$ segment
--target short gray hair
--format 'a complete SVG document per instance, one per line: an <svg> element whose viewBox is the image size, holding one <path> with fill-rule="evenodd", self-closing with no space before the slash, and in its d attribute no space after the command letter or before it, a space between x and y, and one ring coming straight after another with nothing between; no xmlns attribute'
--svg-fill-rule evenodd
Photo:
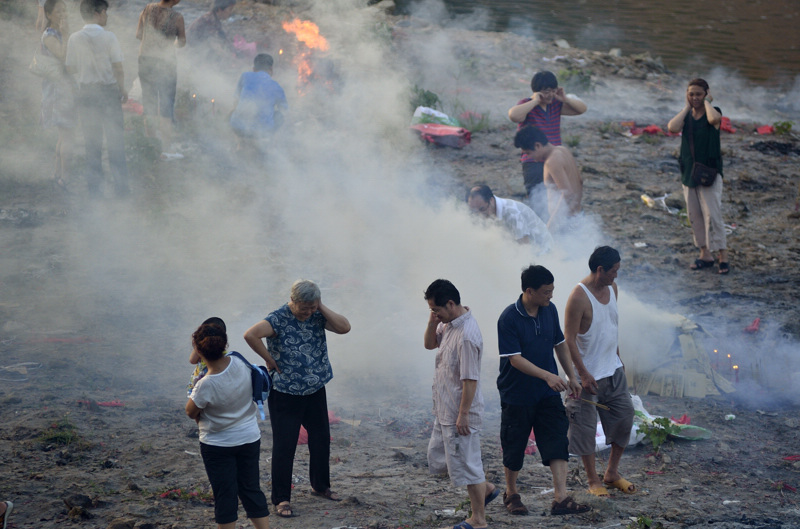
<svg viewBox="0 0 800 529"><path fill-rule="evenodd" d="M321 293L317 284L309 280L301 279L294 282L291 288L291 292L290 297L291 301L305 303L312 303L321 300Z"/></svg>

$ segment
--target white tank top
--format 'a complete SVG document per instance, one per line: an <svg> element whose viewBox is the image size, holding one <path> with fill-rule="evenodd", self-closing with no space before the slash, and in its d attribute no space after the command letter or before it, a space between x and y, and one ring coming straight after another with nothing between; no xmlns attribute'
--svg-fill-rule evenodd
<svg viewBox="0 0 800 529"><path fill-rule="evenodd" d="M587 295L591 303L593 314L591 325L587 332L583 334L577 334L576 342L584 364L589 373L597 380L613 375L616 370L621 367L622 363L617 353L618 343L618 311L616 299L612 286L608 286L610 297L608 304L601 304L584 284L579 283Z"/></svg>

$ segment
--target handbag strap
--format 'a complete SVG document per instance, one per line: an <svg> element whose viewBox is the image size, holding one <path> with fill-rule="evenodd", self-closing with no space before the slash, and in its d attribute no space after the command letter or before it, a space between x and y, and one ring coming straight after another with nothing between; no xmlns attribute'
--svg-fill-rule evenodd
<svg viewBox="0 0 800 529"><path fill-rule="evenodd" d="M688 132L687 137L689 145L690 151L692 158L694 164L695 160L695 153L693 137L693 119L691 108L687 115L688 123L687 121L688 128Z"/></svg>

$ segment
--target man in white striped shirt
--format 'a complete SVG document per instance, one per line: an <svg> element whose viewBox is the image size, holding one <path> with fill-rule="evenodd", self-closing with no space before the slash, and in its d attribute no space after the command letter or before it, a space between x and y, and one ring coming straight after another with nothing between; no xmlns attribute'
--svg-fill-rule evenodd
<svg viewBox="0 0 800 529"><path fill-rule="evenodd" d="M427 289L424 296L430 308L431 312L424 336L424 347L429 350L437 349L433 389L433 408L435 419L428 450L429 471L433 474L448 473L455 486L466 486L471 502L472 517L454 526L454 529L486 529L485 506L499 495L499 489L486 481L481 459L480 444L481 421L484 405L480 387L480 373L483 344L481 332L469 308L461 305L460 294L452 282L438 278Z"/></svg>

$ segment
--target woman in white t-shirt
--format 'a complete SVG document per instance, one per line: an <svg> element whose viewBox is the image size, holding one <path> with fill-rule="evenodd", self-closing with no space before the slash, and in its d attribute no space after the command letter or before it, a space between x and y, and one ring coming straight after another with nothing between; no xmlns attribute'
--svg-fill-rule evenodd
<svg viewBox="0 0 800 529"><path fill-rule="evenodd" d="M203 323L192 336L194 348L208 367L208 373L197 382L186 405L186 414L198 422L201 452L206 470L215 497L215 519L219 529L235 529L239 498L249 518L256 529L269 529L269 512L266 499L260 487L259 472L260 440L261 435L256 418L256 406L252 399L252 387L250 369L245 363L224 353L227 346L227 334L221 326Z"/></svg>

